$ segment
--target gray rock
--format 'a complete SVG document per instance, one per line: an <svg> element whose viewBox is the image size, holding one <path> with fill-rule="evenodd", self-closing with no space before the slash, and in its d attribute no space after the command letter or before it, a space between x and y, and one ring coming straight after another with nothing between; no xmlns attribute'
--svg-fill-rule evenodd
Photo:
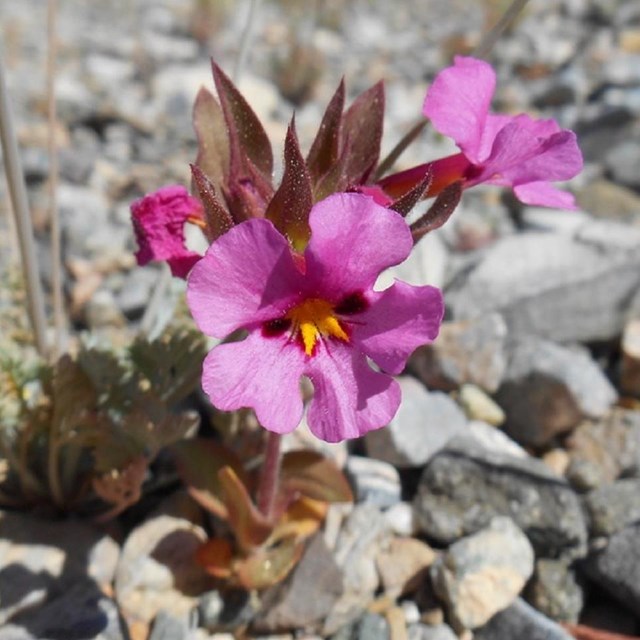
<svg viewBox="0 0 640 640"><path fill-rule="evenodd" d="M343 576L320 534L310 541L302 558L284 581L264 591L262 612L254 622L254 628L261 632L274 632L292 629L301 629L311 630L319 627L343 593Z"/></svg>
<svg viewBox="0 0 640 640"><path fill-rule="evenodd" d="M585 554L587 534L584 518L578 498L565 480L559 478L541 461L531 458L517 457L485 449L474 438L457 437L433 458L425 468L414 501L416 520L423 534L440 542L447 544L487 526L494 516L503 515L511 517L527 535L538 555L542 557L579 557Z"/></svg>
<svg viewBox="0 0 640 640"><path fill-rule="evenodd" d="M390 535L388 525L380 509L372 504L357 504L344 522L337 538L333 553L335 561L342 573L344 591L332 608L324 623L322 635L330 635L342 627L359 618L364 610L372 600L380 582L375 558L378 550L383 546Z"/></svg>
<svg viewBox="0 0 640 640"><path fill-rule="evenodd" d="M485 626L477 630L474 636L475 640L505 640L509 639L544 640L574 640L572 636L559 625L537 611L525 602L519 599L507 609L499 613Z"/></svg>
<svg viewBox="0 0 640 640"><path fill-rule="evenodd" d="M589 555L582 565L590 579L604 587L613 597L632 611L637 613L640 609L640 523L626 528L612 536L604 549L595 552Z"/></svg>
<svg viewBox="0 0 640 640"><path fill-rule="evenodd" d="M640 318L631 321L625 326L622 338L621 348L622 350L622 360L620 370L620 388L622 393L633 397L640 398Z"/></svg>
<svg viewBox="0 0 640 640"><path fill-rule="evenodd" d="M589 528L592 536L608 536L621 530L627 526L640 520L640 479L622 479L612 484L603 486L589 493L584 499L584 503L588 517Z"/></svg>
<svg viewBox="0 0 640 640"><path fill-rule="evenodd" d="M188 622L183 618L176 617L165 611L160 611L155 617L151 631L148 640L189 640L190 634Z"/></svg>
<svg viewBox="0 0 640 640"><path fill-rule="evenodd" d="M180 516L166 515L156 515L147 519L130 533L124 544L115 577L115 594L130 622L150 623L161 610L180 616L197 606L199 594L211 589L215 581L195 560L195 553L207 537L202 527Z"/></svg>
<svg viewBox="0 0 640 640"><path fill-rule="evenodd" d="M611 483L622 475L640 477L640 411L625 410L617 407L604 419L596 422L590 421L583 422L571 435L565 443L571 459L571 468L577 466L582 468L581 474L589 477L589 489L604 483Z"/></svg>
<svg viewBox="0 0 640 640"><path fill-rule="evenodd" d="M130 317L135 316L143 312L147 305L152 291L158 280L158 270L152 267L135 267L127 276L121 289L118 293L116 300L120 309L126 316Z"/></svg>
<svg viewBox="0 0 640 640"><path fill-rule="evenodd" d="M497 517L492 520L487 528L454 543L443 556L437 559L431 568L431 575L435 592L447 605L450 619L458 630L478 628L487 622L495 613L508 607L516 598L533 572L534 554L530 542L510 518Z"/></svg>
<svg viewBox="0 0 640 640"><path fill-rule="evenodd" d="M391 636L388 622L383 616L373 613L365 613L360 619L344 627L331 636L331 640L390 640Z"/></svg>
<svg viewBox="0 0 640 640"><path fill-rule="evenodd" d="M0 598L0 625L21 612L41 604L56 597L71 588L75 583L88 577L105 587L113 581L119 554L119 547L111 538L87 523L72 519L57 521L51 519L45 520L23 513L0 512Z"/></svg>
<svg viewBox="0 0 640 640"><path fill-rule="evenodd" d="M454 632L448 625L444 624L431 625L421 624L415 624L408 627L408 640L458 640L458 636Z"/></svg>
<svg viewBox="0 0 640 640"><path fill-rule="evenodd" d="M365 437L365 446L369 456L389 463L401 468L421 467L452 437L465 429L467 422L465 415L455 402L444 393L427 391L421 383L410 377L403 377L399 379L402 390L402 401L398 412L386 428L369 432Z"/></svg>
<svg viewBox="0 0 640 640"><path fill-rule="evenodd" d="M416 350L409 360L410 369L431 389L453 390L465 383L474 384L491 393L495 392L500 384L506 367L505 344L507 329L504 319L498 314L485 314L480 317L465 321L443 323L438 338L433 344L424 346Z"/></svg>
<svg viewBox="0 0 640 640"><path fill-rule="evenodd" d="M222 593L216 590L209 591L200 596L198 604L199 625L209 631L233 631L242 626L249 624L255 617L260 607L260 601L250 593L241 589L230 589Z"/></svg>
<svg viewBox="0 0 640 640"><path fill-rule="evenodd" d="M555 436L573 429L583 417L597 418L604 416L617 397L616 391L597 365L586 352L567 348L539 338L521 338L510 342L508 366L502 385L496 394L496 400L506 413L505 431L517 441L525 445L542 446L548 444Z"/></svg>
<svg viewBox="0 0 640 640"><path fill-rule="evenodd" d="M612 339L621 332L629 299L640 285L640 231L609 221L598 227L599 238L594 239L589 232L590 223L573 235L550 233L523 233L503 238L490 247L484 257L472 271L446 291L447 306L455 319L477 318L495 310L503 314L510 332L515 335L537 335L558 341L590 341ZM623 242L619 236L623 234L627 237Z"/></svg>
<svg viewBox="0 0 640 640"><path fill-rule="evenodd" d="M640 145L638 139L629 139L618 144L609 151L605 157L605 165L612 177L614 181L630 188L636 189L640 188L640 178L634 168L640 165Z"/></svg>
<svg viewBox="0 0 640 640"><path fill-rule="evenodd" d="M90 638L94 640L127 640L129 636L124 622L116 604L113 600L104 595L93 581L85 580L77 583L60 596L40 608L32 609L15 618L13 624L26 628L33 637L43 640L67 640L73 638Z"/></svg>
<svg viewBox="0 0 640 640"><path fill-rule="evenodd" d="M467 416L470 420L480 421L495 426L501 425L505 421L505 416L504 412L498 404L485 392L475 385L466 383L461 386L458 396L458 401L465 411Z"/></svg>
<svg viewBox="0 0 640 640"><path fill-rule="evenodd" d="M399 473L395 467L388 463L370 458L358 456L349 456L345 469L355 491L356 502L360 503L369 502L383 508L389 507L401 501L401 485Z"/></svg>
<svg viewBox="0 0 640 640"><path fill-rule="evenodd" d="M536 563L533 577L527 586L526 599L539 611L554 620L576 623L584 606L584 595L582 587L577 581L574 570L565 562L557 560L539 559Z"/></svg>

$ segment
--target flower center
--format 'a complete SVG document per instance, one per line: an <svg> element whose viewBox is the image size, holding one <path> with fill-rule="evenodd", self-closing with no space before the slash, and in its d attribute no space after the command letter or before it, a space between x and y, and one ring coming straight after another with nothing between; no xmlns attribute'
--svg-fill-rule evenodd
<svg viewBox="0 0 640 640"><path fill-rule="evenodd" d="M292 321L294 334L300 332L306 355L310 356L320 336L331 336L348 342L348 336L335 314L334 307L327 301L317 298L311 298L301 303L289 311L285 317Z"/></svg>

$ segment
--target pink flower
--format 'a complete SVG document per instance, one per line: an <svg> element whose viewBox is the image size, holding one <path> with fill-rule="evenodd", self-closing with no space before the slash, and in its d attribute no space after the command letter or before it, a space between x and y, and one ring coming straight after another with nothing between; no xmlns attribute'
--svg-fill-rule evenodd
<svg viewBox="0 0 640 640"><path fill-rule="evenodd" d="M413 349L436 338L444 311L441 291L431 286L414 287L399 281L381 293L372 289L379 272L406 259L412 248L411 232L400 215L375 203L370 197L359 194L335 194L316 204L310 214L311 238L303 254L293 254L287 241L267 219L254 219L238 224L212 244L203 259L195 265L188 279L187 300L197 324L204 333L221 339L240 328L248 333L242 341L220 344L209 353L203 365L202 385L214 405L225 411L252 406L264 428L283 434L296 428L303 416L303 403L299 388L300 378L307 375L315 388L306 419L314 435L329 442L358 437L389 422L400 404L400 386L388 374L400 373Z"/></svg>
<svg viewBox="0 0 640 640"><path fill-rule="evenodd" d="M462 152L385 178L379 184L387 194L394 195L418 182L430 168L434 177L426 195L434 196L454 181L463 180L465 188L482 183L510 186L519 200L527 204L573 209L575 205L573 195L552 186L550 182L570 179L582 170L583 160L573 131L562 130L554 120L535 120L524 114L513 116L491 114L489 108L496 86L496 74L488 63L473 58L456 56L453 67L446 68L438 74L428 91L424 103L423 112L432 122L436 130L454 140Z"/></svg>
<svg viewBox="0 0 640 640"><path fill-rule="evenodd" d="M201 256L185 247L184 224L188 221L202 227L204 223L201 203L197 199L190 196L184 187L176 185L164 187L132 203L131 210L134 229L139 249L135 254L139 265L144 265L151 261L167 261L174 276L184 278Z"/></svg>

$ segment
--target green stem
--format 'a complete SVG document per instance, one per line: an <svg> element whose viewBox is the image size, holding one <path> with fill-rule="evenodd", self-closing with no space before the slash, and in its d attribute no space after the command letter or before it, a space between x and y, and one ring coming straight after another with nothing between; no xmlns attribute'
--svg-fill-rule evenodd
<svg viewBox="0 0 640 640"><path fill-rule="evenodd" d="M278 489L278 483L280 471L281 455L281 435L269 431L267 437L265 448L264 458L259 481L257 497L257 504L259 509L267 519L271 518Z"/></svg>

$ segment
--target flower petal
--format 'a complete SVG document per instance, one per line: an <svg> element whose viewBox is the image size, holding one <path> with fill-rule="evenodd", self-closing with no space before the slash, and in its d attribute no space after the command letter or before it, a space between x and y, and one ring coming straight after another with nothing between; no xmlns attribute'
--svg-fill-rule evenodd
<svg viewBox="0 0 640 640"><path fill-rule="evenodd" d="M264 337L260 330L254 330L242 341L218 345L208 354L203 364L202 387L215 407L227 411L250 406L254 410L261 425L269 430L279 433L287 433L296 428L300 422L303 414L303 405L299 384L304 365L304 354L297 344L290 342L283 336Z"/></svg>
<svg viewBox="0 0 640 640"><path fill-rule="evenodd" d="M570 193L557 188L546 182L539 181L515 186L513 190L517 198L525 204L550 207L568 210L577 210L574 196Z"/></svg>
<svg viewBox="0 0 640 640"><path fill-rule="evenodd" d="M371 430L379 428L389 423L399 407L401 395L400 388L397 382L389 376L372 370L367 361L365 355L346 344L335 341L323 341L312 358L308 360L304 372L312 381L314 388L314 395L310 403L307 415L307 420L310 430L319 438L328 442L336 442L346 439L359 437Z"/></svg>
<svg viewBox="0 0 640 640"><path fill-rule="evenodd" d="M202 217L202 208L198 200L189 195L184 187L177 185L170 185L162 188L135 201L131 205L132 221L139 249L135 254L139 265L144 265L151 261L167 261L174 276L185 278L193 265L200 259L200 255L187 249L185 245L184 225L189 217Z"/></svg>
<svg viewBox="0 0 640 640"><path fill-rule="evenodd" d="M455 56L454 66L446 68L437 75L427 93L423 108L423 114L431 120L436 130L442 134L451 137L470 160L475 163L481 162L480 151L482 137L491 101L495 90L496 78L495 73L488 63L474 58Z"/></svg>
<svg viewBox="0 0 640 640"><path fill-rule="evenodd" d="M235 226L212 244L203 258L195 265L188 279L187 300L193 316L198 326L205 334L222 338L239 328L254 326L259 323L280 317L298 300L301 289L302 274L296 269L288 243L269 221L262 219L254 219Z"/></svg>
<svg viewBox="0 0 640 640"><path fill-rule="evenodd" d="M567 180L575 176L582 170L583 164L582 154L578 146L575 132L564 130L553 134L540 141L540 147L537 153L530 158L523 161L509 170L504 172L505 177L513 184L523 184L538 181L556 181Z"/></svg>
<svg viewBox="0 0 640 640"><path fill-rule="evenodd" d="M383 371L393 374L399 374L404 367L407 359L418 346L432 342L437 337L444 312L444 305L441 290L431 286L413 286L397 280L392 286L381 292L375 292L369 308L357 317L352 336L355 348L360 349L376 363Z"/></svg>
<svg viewBox="0 0 640 640"><path fill-rule="evenodd" d="M310 214L311 239L305 251L306 273L312 293L335 303L346 294L366 290L372 287L380 272L403 261L409 254L413 245L409 228L400 214L379 205L369 196L353 193L343 193L330 196L315 205Z"/></svg>

